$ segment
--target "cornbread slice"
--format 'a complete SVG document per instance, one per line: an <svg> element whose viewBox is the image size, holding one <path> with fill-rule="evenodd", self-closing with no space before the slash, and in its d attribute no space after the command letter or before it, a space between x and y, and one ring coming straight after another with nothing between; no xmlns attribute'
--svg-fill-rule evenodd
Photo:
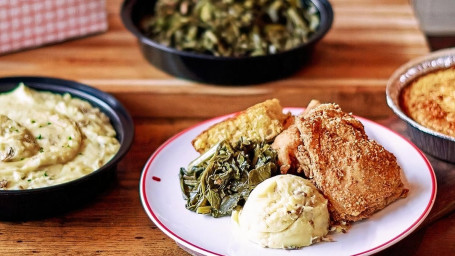
<svg viewBox="0 0 455 256"><path fill-rule="evenodd" d="M225 140L232 144L238 142L242 136L243 137L251 141L270 141L276 137L279 133L285 129L287 119L291 117L290 113L284 114L278 99L270 99L260 103L259 103L241 112L235 116L213 125L196 137L192 142L193 147L199 152L202 153L206 151L220 141Z"/></svg>

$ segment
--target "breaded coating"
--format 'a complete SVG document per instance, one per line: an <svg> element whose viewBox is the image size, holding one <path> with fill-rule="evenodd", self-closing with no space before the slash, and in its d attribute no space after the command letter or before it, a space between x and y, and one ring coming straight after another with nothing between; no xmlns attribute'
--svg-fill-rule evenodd
<svg viewBox="0 0 455 256"><path fill-rule="evenodd" d="M365 133L363 124L350 114L342 112L339 106L335 104L320 104L312 102L304 113L295 118L294 124L277 136L272 146L278 153L278 162L282 174L288 173L301 174L310 179L329 201L329 209L333 223L339 223L345 221L349 222L364 219L401 197L405 197L408 190L404 187L401 177L401 170L394 155L386 150L374 140L370 140Z"/></svg>
<svg viewBox="0 0 455 256"><path fill-rule="evenodd" d="M304 148L303 142L300 137L300 132L295 124L295 120L293 118L290 122L289 127L277 136L272 144L272 148L277 151L278 157L278 163L280 167L280 171L282 174L293 173L291 174L304 173L308 177L310 172L309 165L309 159L308 152ZM316 100L312 100L308 105L301 115L304 115L314 108L321 104Z"/></svg>
<svg viewBox="0 0 455 256"><path fill-rule="evenodd" d="M271 99L255 105L241 112L237 115L212 126L197 136L192 142L193 147L200 153L203 153L219 142L225 140L231 143L237 143L240 139L242 137L251 141L271 141L289 125L287 125L288 119L292 117L289 113L285 115L278 99Z"/></svg>
<svg viewBox="0 0 455 256"><path fill-rule="evenodd" d="M291 125L285 130L277 136L271 146L277 152L278 156L278 164L280 167L280 172L283 174L292 173L299 169L300 163L297 161L298 147L304 144L300 138L300 132L295 125Z"/></svg>
<svg viewBox="0 0 455 256"><path fill-rule="evenodd" d="M342 112L337 104L322 104L295 119L295 125L299 130L303 146L299 148L306 157L303 161L307 162L309 171L305 173L328 199L330 204L329 209L331 213L331 217L334 222L347 221L355 221L367 218L377 211L382 209L399 198L406 196L408 190L404 187L401 177L401 170L394 155L386 150L374 140L370 140L365 133L362 123L350 114Z"/></svg>

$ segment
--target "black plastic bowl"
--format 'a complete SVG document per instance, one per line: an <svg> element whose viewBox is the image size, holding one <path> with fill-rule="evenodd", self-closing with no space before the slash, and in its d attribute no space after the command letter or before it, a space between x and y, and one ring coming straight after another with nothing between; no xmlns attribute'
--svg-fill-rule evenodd
<svg viewBox="0 0 455 256"><path fill-rule="evenodd" d="M320 23L316 32L311 35L306 43L287 51L276 54L262 56L248 57L219 57L197 53L181 51L158 43L146 37L143 33L139 25L142 18L153 13L156 0L125 0L122 7L121 16L125 27L137 37L140 47L145 58L152 64L158 68L172 75L179 77L206 83L233 85L255 84L278 79L291 75L301 68L305 61L309 59L314 46L328 31L331 27L333 20L333 11L330 3L326 0L311 0L318 10L320 17Z"/></svg>
<svg viewBox="0 0 455 256"><path fill-rule="evenodd" d="M75 180L60 184L42 188L21 190L0 190L0 219L5 220L19 220L36 219L50 216L70 210L80 206L96 196L100 192L104 190L115 177L117 164L129 149L133 141L134 133L134 125L130 115L120 102L110 95L101 91L83 84L72 81L42 77L8 77L4 78L0 78L0 93L7 92L12 90L17 87L20 82L36 90L43 91L48 91L59 94L68 93L75 97L87 101L98 108L108 116L113 126L117 133L117 138L120 143L120 149L112 159L105 165L91 173Z"/></svg>

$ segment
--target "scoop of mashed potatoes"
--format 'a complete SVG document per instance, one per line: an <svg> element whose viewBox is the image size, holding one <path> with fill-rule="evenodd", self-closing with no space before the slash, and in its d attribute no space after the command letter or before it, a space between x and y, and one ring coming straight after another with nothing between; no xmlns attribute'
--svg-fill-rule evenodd
<svg viewBox="0 0 455 256"><path fill-rule="evenodd" d="M303 178L292 175L279 175L268 179L257 186L251 193L242 210L233 212L232 219L237 226L240 234L244 235L247 239L264 247L277 248L293 249L310 245L318 241L328 233L329 223L329 214L327 206L327 201L319 192L311 182Z"/></svg>

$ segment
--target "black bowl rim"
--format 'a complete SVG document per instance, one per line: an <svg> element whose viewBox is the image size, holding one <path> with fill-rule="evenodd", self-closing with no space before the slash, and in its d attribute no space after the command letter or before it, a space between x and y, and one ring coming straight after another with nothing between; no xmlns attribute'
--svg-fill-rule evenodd
<svg viewBox="0 0 455 256"><path fill-rule="evenodd" d="M392 110L397 115L403 120L416 129L426 134L434 136L455 143L455 138L436 131L432 129L426 127L418 123L408 116L402 111L400 106L395 104L395 100L391 95L391 91L393 88L396 81L399 81L400 77L410 70L417 67L423 63L427 62L431 62L445 57L451 57L455 60L455 48L449 48L436 51L426 55L418 57L409 61L398 68L390 77L387 83L386 90L386 97L387 103ZM428 73L438 70L451 67L455 67L455 61L449 65L451 66L442 67L442 66L430 68L419 75L410 79L410 80L404 83L399 89L400 93L402 89L412 81L421 76ZM400 99L396 99L397 101Z"/></svg>
<svg viewBox="0 0 455 256"><path fill-rule="evenodd" d="M4 77L0 78L0 93L5 93L9 91L3 91L2 85L22 82L31 88L41 91L47 91L55 93L68 93L73 97L82 99L97 107L103 112L108 108L115 114L119 121L119 125L123 132L123 138L119 140L120 146L119 151L104 165L98 169L88 174L71 181L45 187L20 190L0 190L0 196L21 195L43 192L57 191L68 186L76 185L90 179L94 176L106 171L116 168L117 163L124 157L129 150L133 142L134 136L134 125L132 117L126 109L114 96L90 86L74 81L57 78L40 76L13 76L9 77ZM88 98L77 96L74 92L80 93ZM30 85L26 83L37 83L34 85ZM55 91L56 87L61 90ZM117 136L120 131L116 130Z"/></svg>
<svg viewBox="0 0 455 256"><path fill-rule="evenodd" d="M288 50L274 54L255 56L231 57L216 56L205 54L178 50L174 48L166 46L154 41L147 37L135 26L131 16L132 9L135 4L141 0L125 0L121 7L121 16L124 26L144 44L161 50L169 53L187 57L210 60L233 61L247 59L258 59L258 60L272 56L286 54L292 52L297 51L315 43L323 38L323 37L330 29L333 23L334 15L333 9L329 1L325 0L310 0L317 8L320 14L320 20L319 29L309 37L308 41L298 46Z"/></svg>

